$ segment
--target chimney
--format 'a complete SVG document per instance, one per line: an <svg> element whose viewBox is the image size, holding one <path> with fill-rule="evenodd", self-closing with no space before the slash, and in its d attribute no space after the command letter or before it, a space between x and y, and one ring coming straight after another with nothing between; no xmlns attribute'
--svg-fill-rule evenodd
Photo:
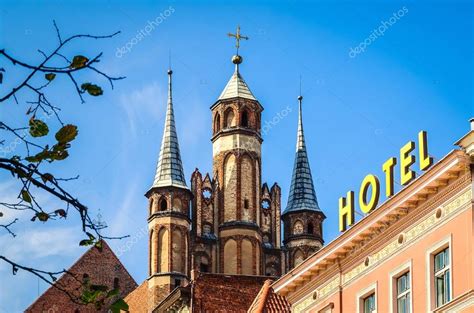
<svg viewBox="0 0 474 313"><path fill-rule="evenodd" d="M454 144L458 146L467 154L472 157L474 157L474 118L470 118L469 123L470 121L470 131Z"/></svg>

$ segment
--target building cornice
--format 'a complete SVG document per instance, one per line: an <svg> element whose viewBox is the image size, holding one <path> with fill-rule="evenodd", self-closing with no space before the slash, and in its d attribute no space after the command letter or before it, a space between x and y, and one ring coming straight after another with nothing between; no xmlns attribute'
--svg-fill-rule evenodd
<svg viewBox="0 0 474 313"><path fill-rule="evenodd" d="M468 170L469 160L464 152L458 150L454 150L447 155L430 169L392 197L386 201L377 209L358 222L351 228L281 278L273 284L275 291L284 295L295 289L298 286L303 284L315 274L320 272L334 264L339 263L353 250L354 245L364 241L374 233L385 227L394 218L398 219L402 216L406 215L412 209L418 206L420 202L426 200L429 193L436 193L438 187L446 185L449 180L458 177L461 171Z"/></svg>

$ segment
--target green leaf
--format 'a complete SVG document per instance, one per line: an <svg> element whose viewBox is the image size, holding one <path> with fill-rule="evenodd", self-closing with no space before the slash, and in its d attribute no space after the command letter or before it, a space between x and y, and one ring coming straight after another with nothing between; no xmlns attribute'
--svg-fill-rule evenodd
<svg viewBox="0 0 474 313"><path fill-rule="evenodd" d="M55 73L49 73L45 74L45 76L46 80L51 81L55 79L56 75Z"/></svg>
<svg viewBox="0 0 474 313"><path fill-rule="evenodd" d="M98 241L95 243L95 247L100 251L102 251L103 246L102 241Z"/></svg>
<svg viewBox="0 0 474 313"><path fill-rule="evenodd" d="M101 87L97 85L89 83L84 83L80 86L83 91L87 91L90 95L95 96L99 96L103 94L103 91Z"/></svg>
<svg viewBox="0 0 474 313"><path fill-rule="evenodd" d="M68 151L64 150L60 151L54 151L51 155L51 159L54 160L62 160L66 159L69 155Z"/></svg>
<svg viewBox="0 0 474 313"><path fill-rule="evenodd" d="M47 150L49 149L46 149L33 156L29 156L24 159L29 162L36 163L46 159L51 158L51 153Z"/></svg>
<svg viewBox="0 0 474 313"><path fill-rule="evenodd" d="M23 189L21 192L21 198L25 201L29 203L31 203L32 200L28 191Z"/></svg>
<svg viewBox="0 0 474 313"><path fill-rule="evenodd" d="M38 212L36 215L38 219L39 220L43 222L45 222L49 219L49 215L47 213L43 212Z"/></svg>
<svg viewBox="0 0 474 313"><path fill-rule="evenodd" d="M47 124L40 120L36 119L30 119L29 124L30 128L29 129L29 133L34 137L41 137L47 135L49 131Z"/></svg>
<svg viewBox="0 0 474 313"><path fill-rule="evenodd" d="M120 299L118 300L112 304L110 308L113 313L120 313L121 309L123 311L127 311L129 310L129 306L128 305L123 299Z"/></svg>
<svg viewBox="0 0 474 313"><path fill-rule="evenodd" d="M46 173L41 175L41 178L44 183L49 182L47 181L52 182L54 178L54 176L53 175L49 173Z"/></svg>
<svg viewBox="0 0 474 313"><path fill-rule="evenodd" d="M66 211L63 209L59 209L54 212L61 217L65 218L66 216Z"/></svg>
<svg viewBox="0 0 474 313"><path fill-rule="evenodd" d="M94 243L93 240L87 239L83 239L85 240L81 240L79 244L81 246L88 246L93 244Z"/></svg>
<svg viewBox="0 0 474 313"><path fill-rule="evenodd" d="M116 288L111 290L107 293L106 298L109 298L115 296L119 294L119 290L120 289Z"/></svg>
<svg viewBox="0 0 474 313"><path fill-rule="evenodd" d="M89 59L84 56L80 55L75 55L77 56L74 56L73 60L70 66L70 68L75 69L81 68L87 65L88 60Z"/></svg>
<svg viewBox="0 0 474 313"><path fill-rule="evenodd" d="M97 298L101 293L102 292L95 290L97 291L84 290L81 299L82 297L82 301L87 304L95 302Z"/></svg>
<svg viewBox="0 0 474 313"><path fill-rule="evenodd" d="M61 144L70 142L75 139L78 133L77 126L69 124L64 126L56 133L55 137L57 141Z"/></svg>

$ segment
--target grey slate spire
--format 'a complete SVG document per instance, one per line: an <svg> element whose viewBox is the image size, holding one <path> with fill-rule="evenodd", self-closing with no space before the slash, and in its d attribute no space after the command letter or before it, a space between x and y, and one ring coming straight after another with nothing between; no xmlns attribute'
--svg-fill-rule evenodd
<svg viewBox="0 0 474 313"><path fill-rule="evenodd" d="M304 136L302 116L302 102L303 96L298 96L299 106L299 114L297 136L296 152L291 185L287 206L283 214L304 210L321 211L318 204L307 154Z"/></svg>
<svg viewBox="0 0 474 313"><path fill-rule="evenodd" d="M188 189L186 185L184 173L181 160L177 134L175 124L172 97L172 70L168 69L168 99L164 130L156 174L152 187L164 187L173 186Z"/></svg>

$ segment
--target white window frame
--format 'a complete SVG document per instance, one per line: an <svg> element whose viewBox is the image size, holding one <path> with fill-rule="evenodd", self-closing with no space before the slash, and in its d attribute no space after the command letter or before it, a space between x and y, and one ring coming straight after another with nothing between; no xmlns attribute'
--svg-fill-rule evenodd
<svg viewBox="0 0 474 313"><path fill-rule="evenodd" d="M409 261L401 265L389 273L390 290L389 295L389 313L398 313L398 296L397 279L408 272L410 281L410 312L412 313L414 312L413 303L413 277L412 264L413 260L411 258Z"/></svg>
<svg viewBox="0 0 474 313"><path fill-rule="evenodd" d="M376 313L378 309L378 305L377 286L377 281L366 288L359 292L356 296L356 305L357 313L364 313L363 309L364 301L369 295L374 294L375 302L375 309L374 313Z"/></svg>
<svg viewBox="0 0 474 313"><path fill-rule="evenodd" d="M434 256L448 247L449 259L449 265L448 267L450 271L449 284L450 284L449 297L450 300L444 304L451 302L453 299L453 258L452 233L449 236L438 242L429 249L426 254L426 267L427 271L426 275L427 291L427 311L431 312L437 308L436 303L435 287Z"/></svg>

